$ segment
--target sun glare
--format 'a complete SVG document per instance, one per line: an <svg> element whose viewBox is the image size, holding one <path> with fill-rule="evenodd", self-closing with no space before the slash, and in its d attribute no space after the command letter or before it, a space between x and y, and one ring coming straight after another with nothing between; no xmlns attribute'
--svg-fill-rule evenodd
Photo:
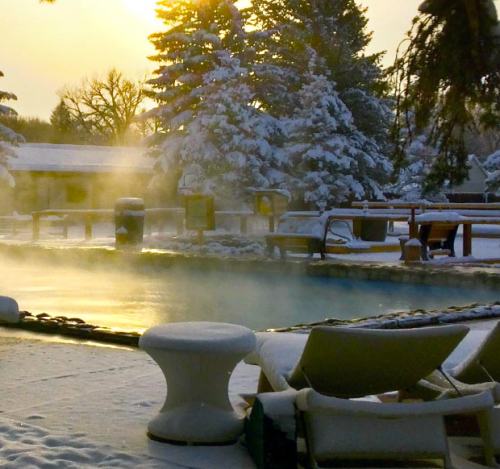
<svg viewBox="0 0 500 469"><path fill-rule="evenodd" d="M132 14L136 15L146 22L150 23L154 23L158 21L156 17L156 12L157 0L122 0L127 8Z"/></svg>

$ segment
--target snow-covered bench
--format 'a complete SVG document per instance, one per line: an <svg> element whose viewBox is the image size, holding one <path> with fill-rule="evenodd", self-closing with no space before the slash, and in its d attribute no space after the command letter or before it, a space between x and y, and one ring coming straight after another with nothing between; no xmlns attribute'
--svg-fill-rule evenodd
<svg viewBox="0 0 500 469"><path fill-rule="evenodd" d="M277 233L266 234L267 253L270 257L274 257L275 248L278 248L282 259L287 258L287 251L306 253L311 257L316 253L319 253L322 259L325 259L325 243L328 226L328 214L318 215L306 215L302 213L295 215L291 211L282 216L279 221Z"/></svg>

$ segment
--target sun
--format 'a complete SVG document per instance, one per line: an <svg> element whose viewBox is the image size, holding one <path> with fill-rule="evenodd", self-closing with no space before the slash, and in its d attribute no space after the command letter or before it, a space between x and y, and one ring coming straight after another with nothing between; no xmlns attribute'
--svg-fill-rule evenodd
<svg viewBox="0 0 500 469"><path fill-rule="evenodd" d="M156 16L157 0L122 0L126 8L134 15L135 15L143 21L153 24L159 22Z"/></svg>

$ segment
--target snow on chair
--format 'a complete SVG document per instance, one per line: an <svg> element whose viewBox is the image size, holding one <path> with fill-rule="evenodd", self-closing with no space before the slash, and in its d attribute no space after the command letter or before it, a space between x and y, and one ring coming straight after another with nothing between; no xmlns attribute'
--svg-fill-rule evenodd
<svg viewBox="0 0 500 469"><path fill-rule="evenodd" d="M322 326L313 328L310 335L269 333L258 334L256 351L245 359L247 363L261 365L259 392L284 391L284 396L295 390L299 391L296 402L305 428L304 436L311 465L315 467L327 459L361 458L384 459L391 457L405 459L442 458L447 468L451 466L443 418L450 413L471 413L484 417L494 403L490 389L474 396L461 397L447 401L433 401L421 406L399 403L369 402L355 401L350 399L382 394L410 387L439 367L468 332L467 326L453 325L402 330L378 330ZM488 429L483 427L488 464L494 464L489 444ZM265 393L257 396L265 401Z"/></svg>

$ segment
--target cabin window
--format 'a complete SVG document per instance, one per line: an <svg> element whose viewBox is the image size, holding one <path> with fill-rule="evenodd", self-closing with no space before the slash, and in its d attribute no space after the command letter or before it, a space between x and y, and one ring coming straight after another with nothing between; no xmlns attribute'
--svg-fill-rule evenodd
<svg viewBox="0 0 500 469"><path fill-rule="evenodd" d="M75 184L70 182L67 186L67 203L80 203L84 202L87 198L88 194L87 190L81 185Z"/></svg>

